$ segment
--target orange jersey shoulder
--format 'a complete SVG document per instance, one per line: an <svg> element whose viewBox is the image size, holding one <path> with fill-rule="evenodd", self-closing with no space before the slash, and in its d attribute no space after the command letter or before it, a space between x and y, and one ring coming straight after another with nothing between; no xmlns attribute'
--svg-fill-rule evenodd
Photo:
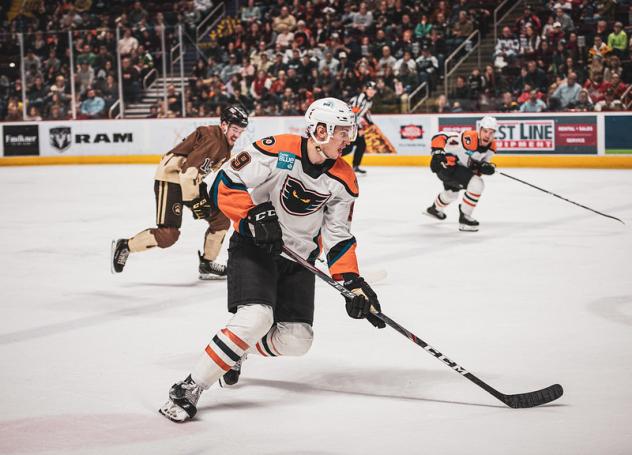
<svg viewBox="0 0 632 455"><path fill-rule="evenodd" d="M477 151L478 147L478 133L473 130L469 130L462 133L461 139L462 145L466 150L471 151Z"/></svg>
<svg viewBox="0 0 632 455"><path fill-rule="evenodd" d="M331 177L343 184L348 193L357 198L359 194L359 188L356 176L351 166L340 157L331 168L326 173Z"/></svg>
<svg viewBox="0 0 632 455"><path fill-rule="evenodd" d="M462 133L461 139L462 145L465 149L474 152L479 151L479 139L478 132L474 130L470 130ZM494 139L488 147L483 147L482 146L483 150L488 149L495 153L496 151L496 142Z"/></svg>
<svg viewBox="0 0 632 455"><path fill-rule="evenodd" d="M302 140L301 136L292 134L279 134L281 135L270 136L254 142L253 145L256 149L265 154L275 156L280 152L289 152L301 158L301 148Z"/></svg>

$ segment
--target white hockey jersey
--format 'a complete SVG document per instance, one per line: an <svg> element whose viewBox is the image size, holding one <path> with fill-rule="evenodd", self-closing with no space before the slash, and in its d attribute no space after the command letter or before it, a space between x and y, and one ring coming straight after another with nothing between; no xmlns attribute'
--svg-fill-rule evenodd
<svg viewBox="0 0 632 455"><path fill-rule="evenodd" d="M477 131L473 130L468 130L460 133L454 132L441 132L433 136L431 143L432 153L442 153L451 154L457 157L457 163L469 168L471 161L480 161L490 162L496 151L496 143L494 139L488 146L480 145Z"/></svg>
<svg viewBox="0 0 632 455"><path fill-rule="evenodd" d="M210 194L214 204L234 222L235 230L245 237L252 237L252 229L247 220L247 212L256 205L270 200L276 210L286 246L313 263L319 255L322 247L327 253L327 259L331 275L336 279L342 279L343 274L352 273L359 274L355 252L356 241L350 231L354 202L359 193L354 171L344 160L326 160L322 165L313 165L307 158L307 138L290 134L283 134L262 139L253 143L222 166L212 186Z"/></svg>

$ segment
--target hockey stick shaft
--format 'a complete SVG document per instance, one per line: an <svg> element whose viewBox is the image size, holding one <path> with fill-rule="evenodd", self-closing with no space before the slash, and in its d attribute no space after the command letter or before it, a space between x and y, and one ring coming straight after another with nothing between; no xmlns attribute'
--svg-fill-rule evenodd
<svg viewBox="0 0 632 455"><path fill-rule="evenodd" d="M498 172L502 175L506 177L519 182L536 189L578 206L608 218L610 218L618 221L625 225L625 224L622 220L618 218L598 211L586 206L563 197L557 194L527 182L516 177L510 175L503 172Z"/></svg>
<svg viewBox="0 0 632 455"><path fill-rule="evenodd" d="M431 354L453 370L462 375L510 407L515 408L536 406L557 399L562 393L561 386L557 385L551 387L540 391L516 395L505 395L489 385L450 359L408 330L381 312L377 312L373 307L371 309L372 314L383 321L386 324ZM356 295L331 277L285 246L283 246L283 252L291 258L316 275L335 289L346 298L354 299ZM560 390L556 390L542 396L542 392L552 388L557 386Z"/></svg>

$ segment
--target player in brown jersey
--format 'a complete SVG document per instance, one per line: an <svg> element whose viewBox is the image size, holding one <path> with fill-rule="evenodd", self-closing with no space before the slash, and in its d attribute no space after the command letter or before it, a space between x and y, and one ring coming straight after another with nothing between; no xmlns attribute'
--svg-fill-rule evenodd
<svg viewBox="0 0 632 455"><path fill-rule="evenodd" d="M163 156L155 175L154 191L156 200L156 227L145 230L128 239L119 239L112 242L112 252L111 265L113 274L122 272L130 253L141 252L154 247L167 248L173 245L179 238L182 219L182 205L189 207L195 219L205 219L209 225L205 235L204 252L199 253L199 279L213 279L226 277L226 266L215 262L220 250L224 238L230 226L230 221L223 213L211 204L206 186L203 180L208 174L219 169L230 157L230 151L248 124L248 115L242 107L230 106L223 110L220 117L220 125L199 127L183 141Z"/></svg>

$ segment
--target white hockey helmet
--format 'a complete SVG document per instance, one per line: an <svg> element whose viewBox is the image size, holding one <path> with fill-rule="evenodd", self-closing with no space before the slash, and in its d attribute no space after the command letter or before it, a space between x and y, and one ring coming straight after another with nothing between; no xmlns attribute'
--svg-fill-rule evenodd
<svg viewBox="0 0 632 455"><path fill-rule="evenodd" d="M481 119L479 126L479 128L483 128L492 129L497 132L498 127L496 118L491 116L486 116Z"/></svg>
<svg viewBox="0 0 632 455"><path fill-rule="evenodd" d="M307 124L307 131L310 136L318 145L327 144L333 135L336 126L346 126L351 127L349 134L350 141L354 141L357 136L357 125L354 114L349 106L344 102L336 98L330 97L314 101L308 108L305 114L305 120ZM318 124L325 124L327 131L327 137L325 141L318 141L315 136L316 128Z"/></svg>

